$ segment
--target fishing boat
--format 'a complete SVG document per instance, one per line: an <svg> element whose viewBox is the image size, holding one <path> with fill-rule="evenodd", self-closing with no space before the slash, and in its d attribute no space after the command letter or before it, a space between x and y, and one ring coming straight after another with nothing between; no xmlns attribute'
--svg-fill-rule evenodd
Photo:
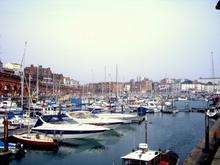
<svg viewBox="0 0 220 165"><path fill-rule="evenodd" d="M65 139L84 138L91 137L93 136L104 132L110 130L110 129L105 127L87 124L72 123L64 121L58 116L52 115L54 116L50 116L50 120L54 123L51 123L45 122L40 116L36 124L32 130L32 131L37 132L39 132L47 135L56 139Z"/></svg>
<svg viewBox="0 0 220 165"><path fill-rule="evenodd" d="M65 114L75 121L79 123L85 124L89 124L103 126L107 127L112 129L115 128L121 124L124 124L124 121L119 119L115 119L99 117L95 114L93 114L87 111L77 111L73 112L69 112Z"/></svg>
<svg viewBox="0 0 220 165"><path fill-rule="evenodd" d="M179 158L177 154L169 150L163 151L155 151L148 148L148 144L144 143L140 143L139 145L139 149L126 155L122 157L121 157L123 161L123 165L134 165L145 164L162 165L178 165L179 161Z"/></svg>
<svg viewBox="0 0 220 165"><path fill-rule="evenodd" d="M142 165L146 164L161 165L178 165L179 163L179 157L175 152L168 150L162 151L160 150L156 151L149 149L147 142L147 123L149 122L145 122L145 143L140 143L138 149L126 155L121 157L121 158L123 161L123 165Z"/></svg>

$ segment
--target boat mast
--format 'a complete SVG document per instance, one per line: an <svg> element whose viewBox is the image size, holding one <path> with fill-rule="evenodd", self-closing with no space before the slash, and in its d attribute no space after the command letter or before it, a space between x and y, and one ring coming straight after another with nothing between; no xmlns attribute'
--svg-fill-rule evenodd
<svg viewBox="0 0 220 165"><path fill-rule="evenodd" d="M116 63L116 99L118 99L118 65Z"/></svg>
<svg viewBox="0 0 220 165"><path fill-rule="evenodd" d="M53 91L52 96L53 94L53 98L54 100L54 95L55 87L54 74L52 74L52 77L53 81L52 79L53 83Z"/></svg>
<svg viewBox="0 0 220 165"><path fill-rule="evenodd" d="M212 80L213 85L214 89L213 87L213 92L215 92L215 74L214 61L213 51L211 51L211 65L212 69L211 67L212 71L212 76L213 82Z"/></svg>
<svg viewBox="0 0 220 165"><path fill-rule="evenodd" d="M26 40L24 47L22 58L21 65L21 107L23 110L24 100L24 72L25 58L27 43L27 42Z"/></svg>
<svg viewBox="0 0 220 165"><path fill-rule="evenodd" d="M105 74L104 72L105 76L104 74L104 80L105 84L104 82L105 86L104 84L105 92L107 92L106 89L107 89L106 86L107 85L106 82L106 76L107 78L106 74L107 74L106 70L106 66L105 64L104 70Z"/></svg>
<svg viewBox="0 0 220 165"><path fill-rule="evenodd" d="M29 93L28 98L28 135L30 135L30 127L29 123L30 115L30 110L31 96L31 76L29 73L29 78L28 91L28 95Z"/></svg>
<svg viewBox="0 0 220 165"><path fill-rule="evenodd" d="M37 88L36 92L37 98L37 103L39 99L39 79L38 81L39 77L39 64L37 67L37 81L36 86Z"/></svg>

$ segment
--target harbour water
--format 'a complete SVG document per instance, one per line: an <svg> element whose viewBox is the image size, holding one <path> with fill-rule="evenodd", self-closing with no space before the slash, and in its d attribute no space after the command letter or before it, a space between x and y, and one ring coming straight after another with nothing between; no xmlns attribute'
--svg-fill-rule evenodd
<svg viewBox="0 0 220 165"><path fill-rule="evenodd" d="M56 152L42 151L35 151L31 150L27 152L25 157L20 160L13 161L9 164L16 165L48 165L46 164L61 165L79 164L82 165L97 165L101 164L110 165L118 165L122 163L120 157L130 152L137 147L139 143L145 141L145 127L144 122L139 125L124 125L117 129L117 133L113 132L105 134L99 137L100 140L93 140L87 141L78 146L63 146L58 149L60 150ZM181 160L181 164L193 148L204 135L204 114L198 113L179 112L178 114L172 115L159 113L157 114L146 114L149 122L148 127L148 143L150 148L155 150L159 149L170 149L176 152L179 156Z"/></svg>

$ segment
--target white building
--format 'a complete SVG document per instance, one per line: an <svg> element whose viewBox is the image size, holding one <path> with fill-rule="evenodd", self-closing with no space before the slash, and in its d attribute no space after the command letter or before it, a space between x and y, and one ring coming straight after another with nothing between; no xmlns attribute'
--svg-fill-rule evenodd
<svg viewBox="0 0 220 165"><path fill-rule="evenodd" d="M199 78L198 81L204 84L205 84L204 90L208 92L220 92L220 77L215 77L213 78Z"/></svg>
<svg viewBox="0 0 220 165"><path fill-rule="evenodd" d="M4 68L11 70L13 70L16 75L20 75L21 71L21 65L16 63L6 63L4 66Z"/></svg>
<svg viewBox="0 0 220 165"><path fill-rule="evenodd" d="M71 81L70 77L65 77L64 76L63 81L64 86L71 86Z"/></svg>
<svg viewBox="0 0 220 165"><path fill-rule="evenodd" d="M191 91L189 90L194 91L200 92L205 90L205 88L204 84L201 83L197 81L194 81L194 82L190 80L187 80L181 83L181 90L184 91Z"/></svg>

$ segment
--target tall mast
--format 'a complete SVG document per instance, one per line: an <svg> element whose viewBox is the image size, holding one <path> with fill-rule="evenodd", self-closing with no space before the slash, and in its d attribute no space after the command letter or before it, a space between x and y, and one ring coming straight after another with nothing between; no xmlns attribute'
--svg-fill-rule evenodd
<svg viewBox="0 0 220 165"><path fill-rule="evenodd" d="M54 96L55 87L54 74L52 74L52 75L52 77L53 81L52 79L53 83L53 93L52 94L54 99Z"/></svg>
<svg viewBox="0 0 220 165"><path fill-rule="evenodd" d="M107 75L106 77L107 71L106 73L107 69L106 71L106 66L105 64L104 71L105 72L104 75L105 73L104 78L104 85L105 83L104 88L106 93L107 91L106 92L107 87L106 80Z"/></svg>
<svg viewBox="0 0 220 165"><path fill-rule="evenodd" d="M118 98L118 65L116 63L116 98Z"/></svg>
<svg viewBox="0 0 220 165"><path fill-rule="evenodd" d="M214 63L214 61L213 52L211 52L211 65L212 69L211 67L212 71L212 77L214 80L215 76Z"/></svg>
<svg viewBox="0 0 220 165"><path fill-rule="evenodd" d="M29 93L28 98L28 116L30 119L30 110L31 96L31 77L29 73L29 78L28 91L28 95ZM29 119L28 120L28 136L30 134L30 130Z"/></svg>
<svg viewBox="0 0 220 165"><path fill-rule="evenodd" d="M39 98L39 64L37 67L37 82L36 86L37 88L36 92L37 96L37 102Z"/></svg>
<svg viewBox="0 0 220 165"><path fill-rule="evenodd" d="M22 71L21 76L21 107L23 110L24 100L24 79L25 73L24 72L25 58L27 43L27 42L26 40L24 47L22 58L21 65L21 73Z"/></svg>
<svg viewBox="0 0 220 165"><path fill-rule="evenodd" d="M91 88L92 87L91 93L92 95L92 99L95 92L94 87L94 81L93 68L91 70L91 86L92 84Z"/></svg>

